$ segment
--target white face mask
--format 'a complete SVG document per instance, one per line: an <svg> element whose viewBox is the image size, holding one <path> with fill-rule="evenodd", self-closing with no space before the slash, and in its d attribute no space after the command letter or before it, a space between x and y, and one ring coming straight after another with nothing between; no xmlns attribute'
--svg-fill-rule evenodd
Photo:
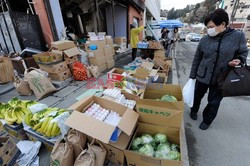
<svg viewBox="0 0 250 166"><path fill-rule="evenodd" d="M207 31L208 35L212 37L213 37L219 34L219 32L217 32L215 27L213 28L209 28Z"/></svg>

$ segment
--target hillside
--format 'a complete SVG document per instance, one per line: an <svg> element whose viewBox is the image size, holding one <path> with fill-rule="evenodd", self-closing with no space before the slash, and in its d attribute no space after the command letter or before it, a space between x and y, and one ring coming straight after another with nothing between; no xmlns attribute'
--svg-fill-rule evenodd
<svg viewBox="0 0 250 166"><path fill-rule="evenodd" d="M195 23L204 22L206 16L210 13L216 9L216 2L221 1L219 0L205 0L204 2L198 3L194 6L195 5L189 5L185 8L183 9L179 9L175 10L173 7L170 11L169 9L167 17L169 19L179 19L187 23Z"/></svg>

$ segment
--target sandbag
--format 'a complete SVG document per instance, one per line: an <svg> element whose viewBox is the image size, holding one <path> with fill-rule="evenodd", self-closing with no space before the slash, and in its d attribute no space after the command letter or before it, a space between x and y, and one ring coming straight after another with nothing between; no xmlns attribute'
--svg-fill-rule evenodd
<svg viewBox="0 0 250 166"><path fill-rule="evenodd" d="M73 145L74 151L74 159L76 159L82 151L84 148L85 150L86 143L86 139L87 141L86 135L74 129L71 129L68 133L67 138L69 142Z"/></svg>
<svg viewBox="0 0 250 166"><path fill-rule="evenodd" d="M80 154L75 161L74 166L95 166L95 162L96 158L95 159L95 154L92 148L88 145L88 149L87 150L83 150Z"/></svg>
<svg viewBox="0 0 250 166"><path fill-rule="evenodd" d="M57 141L54 146L51 154L51 158L53 163L52 165L61 166L72 166L74 163L74 156L73 145L66 139L68 138L64 138Z"/></svg>

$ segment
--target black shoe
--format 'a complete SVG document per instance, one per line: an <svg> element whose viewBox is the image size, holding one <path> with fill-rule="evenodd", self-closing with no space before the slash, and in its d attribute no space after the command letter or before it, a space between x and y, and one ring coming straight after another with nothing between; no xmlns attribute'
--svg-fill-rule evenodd
<svg viewBox="0 0 250 166"><path fill-rule="evenodd" d="M205 124L207 123L202 122L199 127L201 130L207 130L209 127L209 125Z"/></svg>
<svg viewBox="0 0 250 166"><path fill-rule="evenodd" d="M190 115L191 119L196 120L197 120L197 113L191 112Z"/></svg>

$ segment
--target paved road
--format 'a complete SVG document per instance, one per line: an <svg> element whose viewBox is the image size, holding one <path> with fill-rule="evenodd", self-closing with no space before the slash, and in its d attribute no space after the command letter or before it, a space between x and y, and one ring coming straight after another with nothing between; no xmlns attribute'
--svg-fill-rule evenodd
<svg viewBox="0 0 250 166"><path fill-rule="evenodd" d="M250 156L249 158L250 150L250 127L249 122L250 118L249 109L250 97L244 97L224 98L221 104L217 118L215 120L208 130L204 131L199 129L199 125L202 120L202 112L206 104L206 95L202 102L201 109L198 115L198 120L196 121L191 120L189 116L189 108L185 107L184 121L185 125L188 149L190 161L190 166L246 166L250 165ZM178 45L176 62L177 66L177 70L179 79L179 83L184 86L188 79L193 58L195 50L198 44L199 43L183 42Z"/></svg>

